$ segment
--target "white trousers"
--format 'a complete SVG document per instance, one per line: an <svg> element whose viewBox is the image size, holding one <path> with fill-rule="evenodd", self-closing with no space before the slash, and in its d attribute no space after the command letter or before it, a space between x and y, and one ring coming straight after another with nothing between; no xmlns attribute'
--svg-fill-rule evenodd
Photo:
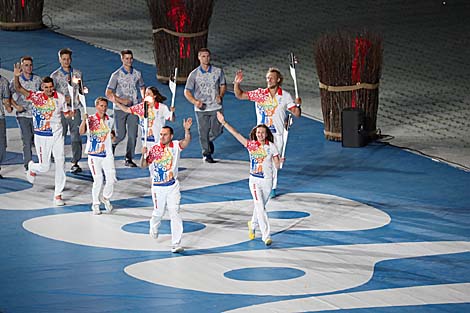
<svg viewBox="0 0 470 313"><path fill-rule="evenodd" d="M150 227L159 228L161 221L167 207L170 216L171 224L172 244L173 246L181 244L181 239L183 232L183 222L180 213L179 214L181 197L180 190L180 185L177 179L174 184L170 186L152 186L152 196L154 207L151 220L150 221Z"/></svg>
<svg viewBox="0 0 470 313"><path fill-rule="evenodd" d="M274 143L279 153L279 158L281 158L282 149L284 144L283 135L281 134L277 134L277 133L273 135L274 139ZM273 167L273 176L272 189L276 189L277 188L278 174L278 170L274 165Z"/></svg>
<svg viewBox="0 0 470 313"><path fill-rule="evenodd" d="M250 176L249 181L249 185L251 193L253 198L254 208L252 217L251 221L253 230L258 228L261 232L263 241L270 237L270 226L269 221L266 210L266 205L269 199L269 197L272 187L272 183L273 183L271 179L263 179Z"/></svg>
<svg viewBox="0 0 470 313"><path fill-rule="evenodd" d="M33 163L30 168L31 171L35 173L44 173L49 170L51 163L51 154L53 155L55 164L55 186L54 197L62 194L65 186L66 178L64 166L65 159L64 156L64 140L62 135L62 131L57 131L51 136L46 136L34 135L34 141L39 161L39 163Z"/></svg>
<svg viewBox="0 0 470 313"><path fill-rule="evenodd" d="M88 156L88 164L93 177L92 196L92 203L100 205L100 195L103 183L103 172L106 179L106 182L102 192L103 198L110 199L113 193L114 187L115 182L117 181L113 154L109 154L105 157Z"/></svg>

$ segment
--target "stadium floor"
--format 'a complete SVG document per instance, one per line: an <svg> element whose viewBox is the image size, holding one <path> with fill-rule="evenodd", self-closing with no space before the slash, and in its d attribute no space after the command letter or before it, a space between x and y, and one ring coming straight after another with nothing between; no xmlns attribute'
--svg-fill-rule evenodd
<svg viewBox="0 0 470 313"><path fill-rule="evenodd" d="M148 236L148 221L152 208L147 170L124 168L122 145L117 150L116 162L118 181L112 201L116 209L113 213L94 217L90 211L91 183L84 159L81 163L85 170L80 176L68 174L64 198L67 203L66 207L52 207L53 172L38 177L34 187L25 180L21 158L19 133L14 117L8 116L8 152L0 187L1 262L0 269L0 312L167 312L316 312L341 310L347 312L462 312L470 311L470 237L468 188L470 177L468 172L382 143L372 143L362 148L343 148L340 143L324 141L322 123L305 117L295 120L289 139L285 168L281 171L277 197L267 204L273 232L273 245L267 248L259 238L248 240L246 225L252 210L251 198L248 188L248 165L246 151L228 134L223 134L216 142L216 165L201 162L199 145L194 126L192 132L194 140L182 155L180 178L182 189L182 213L185 229L182 243L186 250L181 256L169 252L169 224L166 219L160 229L160 239L154 240ZM27 32L0 32L1 39L9 45L1 47L2 69L24 54L34 54L36 72L44 76L57 67L56 50L69 46L74 52L74 66L86 73L85 79L90 90L88 101L103 93L110 73L121 64L118 55L47 30ZM239 101L231 94L227 94L224 105L226 118L246 135L256 121L252 103ZM194 114L179 88L176 103L177 122L168 124L175 128L176 138L182 137L182 119ZM154 66L136 62L134 66L142 71L147 85L155 85L169 97L168 87L156 82ZM66 156L70 156L70 145L66 146Z"/></svg>

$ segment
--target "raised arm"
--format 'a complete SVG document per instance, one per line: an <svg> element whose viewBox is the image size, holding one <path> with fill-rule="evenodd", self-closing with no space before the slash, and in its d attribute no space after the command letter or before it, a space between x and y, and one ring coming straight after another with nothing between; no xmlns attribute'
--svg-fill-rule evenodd
<svg viewBox="0 0 470 313"><path fill-rule="evenodd" d="M218 121L244 146L246 147L247 143L247 139L244 137L233 127L226 121L223 114L219 111L218 110L217 115Z"/></svg>
<svg viewBox="0 0 470 313"><path fill-rule="evenodd" d="M190 118L188 117L185 121L183 118L183 126L185 130L185 135L184 139L179 142L180 146L182 149L186 148L189 144L191 139L190 128L192 124L192 118Z"/></svg>
<svg viewBox="0 0 470 313"><path fill-rule="evenodd" d="M15 90L23 95L23 96L28 97L30 93L29 90L25 89L21 84L19 78L21 76L22 70L21 71L21 66L19 63L15 63L14 66L14 82Z"/></svg>
<svg viewBox="0 0 470 313"><path fill-rule="evenodd" d="M247 92L243 91L240 86L241 81L242 83L243 78L243 74L242 70L238 70L236 73L234 80L234 92L237 99L244 100L249 100L249 98Z"/></svg>

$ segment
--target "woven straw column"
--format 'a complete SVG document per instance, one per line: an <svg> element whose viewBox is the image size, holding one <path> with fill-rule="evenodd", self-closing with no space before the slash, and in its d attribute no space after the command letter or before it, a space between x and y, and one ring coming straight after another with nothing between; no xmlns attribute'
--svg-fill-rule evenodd
<svg viewBox="0 0 470 313"><path fill-rule="evenodd" d="M167 82L172 76L176 66L178 69L177 83L182 83L186 82L187 77L192 70L199 65L197 53L200 48L207 47L208 29L214 5L213 0L147 0L152 22L153 31L154 53L157 70L157 79L161 82Z"/></svg>
<svg viewBox="0 0 470 313"><path fill-rule="evenodd" d="M43 12L44 0L0 0L0 29L7 30L30 30L43 28L42 17Z"/></svg>
<svg viewBox="0 0 470 313"><path fill-rule="evenodd" d="M365 114L365 130L370 139L375 139L377 134L376 125L379 97L379 82L381 75L383 52L381 36L366 31L358 33L338 31L334 33L325 34L316 41L314 46L315 60L318 75L321 98L321 103L324 122L324 130L325 138L329 140L342 141L341 113L344 108L358 108L363 110Z"/></svg>

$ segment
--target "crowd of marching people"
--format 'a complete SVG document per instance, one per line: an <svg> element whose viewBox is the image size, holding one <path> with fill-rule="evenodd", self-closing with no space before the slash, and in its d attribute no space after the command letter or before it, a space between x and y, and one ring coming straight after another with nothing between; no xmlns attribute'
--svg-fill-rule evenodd
<svg viewBox="0 0 470 313"><path fill-rule="evenodd" d="M112 73L103 95L94 100L95 114L88 114L85 99L86 89L81 70L72 67L72 50L65 48L58 52L59 67L48 76L42 78L33 73L33 57L23 56L13 67L13 78L10 82L0 75L0 165L6 154L7 139L6 135L5 112L15 112L21 135L25 177L33 185L37 176L50 170L51 164L55 164L55 176L53 202L54 206L64 206L63 192L66 183L64 141L65 136L70 133L72 151L70 172L76 174L84 171L80 165L83 149L81 136L86 134L87 140L84 152L87 156L88 167L93 178L91 210L94 215L101 214L101 203L110 215L114 209L111 200L116 180L114 153L118 144L127 139L124 166L138 167L134 161L136 144L140 127L142 146L141 167L148 167L150 172L153 209L149 225L149 235L156 240L163 215L168 210L171 221L171 251L177 253L184 251L181 243L183 224L180 212L180 185L178 179L178 167L181 153L191 142L192 117L183 118L184 137L179 140L174 139L173 128L164 124L168 121L176 122L175 107L164 104L165 98L156 87L145 85L142 73L133 66L133 54L131 50L121 50L121 66ZM253 199L254 206L252 218L248 223L249 238L254 239L258 229L264 242L268 247L272 242L266 206L269 199L276 196L278 169L282 167L286 142L286 119L289 113L299 118L301 114L301 99L282 89L283 76L277 68L269 68L266 74L267 87L248 91L242 90L243 73L240 69L236 74L233 82L236 99L254 101L257 123L247 138L241 135L223 114L223 99L228 86L223 69L213 66L209 49L203 48L197 53L200 65L189 74L185 85L184 96L194 107L203 161L210 164L218 162L213 158L215 147L214 141L222 134L224 128L236 138L248 151L250 162L249 186ZM32 160L34 146L38 162ZM112 104L113 119L107 114Z"/></svg>

